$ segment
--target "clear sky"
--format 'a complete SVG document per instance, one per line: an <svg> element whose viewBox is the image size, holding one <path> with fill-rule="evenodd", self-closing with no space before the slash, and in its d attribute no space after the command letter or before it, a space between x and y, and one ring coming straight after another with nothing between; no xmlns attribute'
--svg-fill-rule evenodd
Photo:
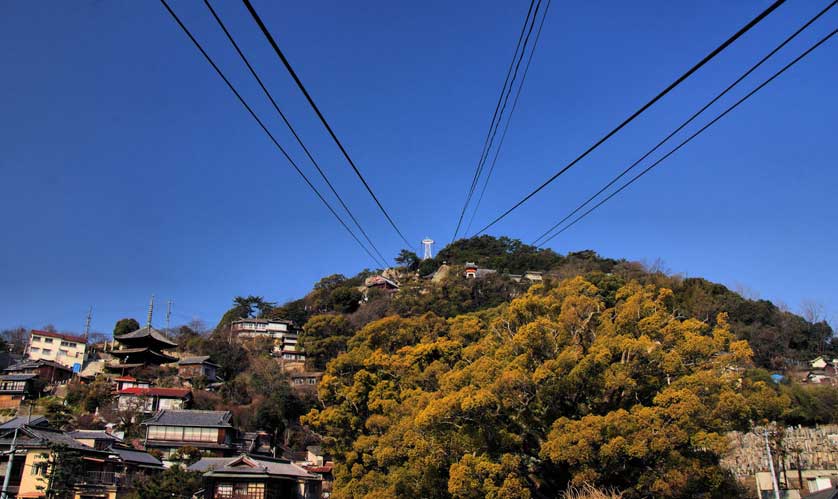
<svg viewBox="0 0 838 499"><path fill-rule="evenodd" d="M356 272L373 265L288 166L158 2L89 1L3 2L0 11L2 113L0 119L0 327L54 325L62 330L80 331L89 305L94 307L93 329L110 333L117 318L131 316L143 320L150 294L174 302L174 324L200 318L213 325L237 294L256 294L278 303L303 295L323 274ZM836 256L838 233L835 200L838 97L838 42L835 38L610 203L550 243L560 253L591 248L606 256L639 260L663 259L670 270L746 288L796 309L804 298L822 301L833 319L838 311ZM379 197L411 241L430 236L442 245L450 240L528 3L522 1L451 2L329 1L253 2ZM480 227L572 159L767 6L769 1L554 1L508 137L475 225ZM790 0L661 102L489 232L531 241L822 8L827 1ZM403 247L330 141L239 1L215 0L217 8L345 198L388 258ZM312 172L201 2L174 0L172 5L308 172ZM837 7L720 104L730 103L838 24Z"/></svg>

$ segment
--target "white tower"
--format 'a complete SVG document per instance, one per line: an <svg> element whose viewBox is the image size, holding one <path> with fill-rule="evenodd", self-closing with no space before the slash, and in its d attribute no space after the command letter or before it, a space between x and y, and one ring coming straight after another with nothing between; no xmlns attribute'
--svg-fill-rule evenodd
<svg viewBox="0 0 838 499"><path fill-rule="evenodd" d="M434 242L431 238L425 238L422 242L424 249L423 260L429 259L433 257L432 252L432 246Z"/></svg>

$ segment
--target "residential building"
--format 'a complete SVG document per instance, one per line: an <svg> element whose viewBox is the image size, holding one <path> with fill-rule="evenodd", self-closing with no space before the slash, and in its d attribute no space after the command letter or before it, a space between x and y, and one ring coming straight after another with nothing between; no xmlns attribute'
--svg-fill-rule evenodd
<svg viewBox="0 0 838 499"><path fill-rule="evenodd" d="M7 374L5 375L0 375L0 409L18 409L25 398L31 398L37 395L38 389L35 385L37 374Z"/></svg>
<svg viewBox="0 0 838 499"><path fill-rule="evenodd" d="M42 427L49 426L48 420L43 416L16 416L0 425L0 434L8 430L13 430L22 426L25 425L33 427Z"/></svg>
<svg viewBox="0 0 838 499"><path fill-rule="evenodd" d="M484 278L490 275L498 273L497 271L492 269L480 268L474 262L468 262L465 264L464 277L468 279L479 279Z"/></svg>
<svg viewBox="0 0 838 499"><path fill-rule="evenodd" d="M151 381L141 380L131 376L123 376L112 379L116 384L116 389L117 393L124 389L131 388L149 388L151 385Z"/></svg>
<svg viewBox="0 0 838 499"><path fill-rule="evenodd" d="M174 410L187 409L191 403L192 399L191 389L180 388L136 387L120 389L118 396L118 406L120 410L137 410L146 413L152 413L161 410L176 409Z"/></svg>
<svg viewBox="0 0 838 499"><path fill-rule="evenodd" d="M304 389L315 390L323 374L322 372L315 372L298 371L290 373L290 375L292 388L299 390L306 390Z"/></svg>
<svg viewBox="0 0 838 499"><path fill-rule="evenodd" d="M75 440L89 447L99 450L103 450L107 449L113 445L119 445L123 443L122 439L104 430L76 430L68 433Z"/></svg>
<svg viewBox="0 0 838 499"><path fill-rule="evenodd" d="M71 369L80 370L85 360L87 345L87 337L55 332L36 330L31 330L26 352L29 359L36 360L44 359L57 362Z"/></svg>
<svg viewBox="0 0 838 499"><path fill-rule="evenodd" d="M152 417L142 422L142 426L145 430L145 443L146 449L158 449L167 457L181 447L190 446L199 449L207 456L223 457L235 455L237 448L236 444L238 433L231 423L233 414L229 411L177 410L161 410Z"/></svg>
<svg viewBox="0 0 838 499"><path fill-rule="evenodd" d="M232 332L238 336L246 338L265 337L269 337L275 339L281 339L285 334L292 333L296 335L296 328L293 321L281 319L247 318L237 320L232 322L231 327Z"/></svg>
<svg viewBox="0 0 838 499"><path fill-rule="evenodd" d="M132 370L171 363L177 361L177 357L171 355L166 351L177 349L177 343L169 340L163 333L148 325L139 330L121 335L113 339L119 344L118 348L112 349L108 353L119 360L109 365L108 369L113 372L125 373Z"/></svg>
<svg viewBox="0 0 838 499"><path fill-rule="evenodd" d="M243 454L232 458L203 458L189 467L189 471L203 472L206 499L272 499L276 498L301 499L321 499L321 486L319 477L284 459L278 459Z"/></svg>
<svg viewBox="0 0 838 499"><path fill-rule="evenodd" d="M3 431L0 435L0 451L6 456L14 439L15 451L9 478L9 492L11 498L45 498L45 489L48 479L48 466L56 446L68 449L80 455L84 469L76 476L74 499L102 498L113 499L128 497L132 490L133 481L137 474L146 474L159 472L162 468L162 463L146 453L127 449L118 451L112 447L102 450L97 450L79 442L68 434L52 428L23 425L15 429ZM8 465L2 467L3 474L8 470ZM0 476L1 481L6 476Z"/></svg>
<svg viewBox="0 0 838 499"><path fill-rule="evenodd" d="M10 366L4 369L4 374L36 374L38 378L48 385L57 384L63 384L72 378L73 374L71 369L57 362L43 359L37 360L25 360Z"/></svg>
<svg viewBox="0 0 838 499"><path fill-rule="evenodd" d="M201 377L205 378L207 382L213 382L218 381L217 372L220 367L219 365L211 361L209 356L194 356L181 358L178 362L178 374L181 379L191 380L197 377Z"/></svg>
<svg viewBox="0 0 838 499"><path fill-rule="evenodd" d="M364 283L367 289L381 289L387 291L393 292L397 291L400 287L398 283L393 280L388 278L381 275L369 276L371 277L366 278Z"/></svg>

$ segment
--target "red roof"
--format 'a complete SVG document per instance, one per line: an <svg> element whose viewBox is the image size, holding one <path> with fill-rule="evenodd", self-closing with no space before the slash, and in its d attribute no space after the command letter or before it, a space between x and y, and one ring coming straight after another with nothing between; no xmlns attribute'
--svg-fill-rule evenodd
<svg viewBox="0 0 838 499"><path fill-rule="evenodd" d="M315 473L331 473L333 469L333 465L330 461L321 466L303 466L303 468L310 472Z"/></svg>
<svg viewBox="0 0 838 499"><path fill-rule="evenodd" d="M149 388L135 387L125 388L119 391L120 395L154 396L173 398L186 398L191 392L191 390L182 388L167 388L151 387Z"/></svg>
<svg viewBox="0 0 838 499"><path fill-rule="evenodd" d="M115 378L114 377L114 381L127 381L132 382L137 381L137 379L131 376L124 376Z"/></svg>
<svg viewBox="0 0 838 499"><path fill-rule="evenodd" d="M78 336L70 334L53 332L38 330L32 330L30 335L36 335L55 338L62 339L68 341L87 344L87 338L84 336Z"/></svg>

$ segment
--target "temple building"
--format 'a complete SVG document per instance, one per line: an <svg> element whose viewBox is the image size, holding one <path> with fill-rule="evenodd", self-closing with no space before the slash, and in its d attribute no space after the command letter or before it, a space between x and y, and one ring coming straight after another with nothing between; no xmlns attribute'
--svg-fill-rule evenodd
<svg viewBox="0 0 838 499"><path fill-rule="evenodd" d="M176 349L178 344L166 338L164 334L149 324L139 330L113 338L119 346L108 352L118 360L108 366L108 370L124 374L129 371L140 368L177 362L177 358L166 353L166 351Z"/></svg>

